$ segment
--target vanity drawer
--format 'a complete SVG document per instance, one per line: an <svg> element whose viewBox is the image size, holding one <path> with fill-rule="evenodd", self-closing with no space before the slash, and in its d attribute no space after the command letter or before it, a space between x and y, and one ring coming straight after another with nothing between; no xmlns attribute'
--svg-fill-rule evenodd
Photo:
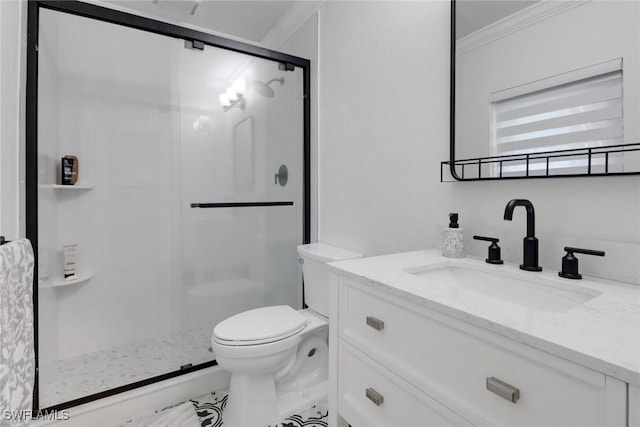
<svg viewBox="0 0 640 427"><path fill-rule="evenodd" d="M612 424L606 420L605 375L450 317L369 288L349 279L342 278L339 311L339 336L450 409L476 425L541 426L589 426ZM519 396L515 404L503 397L510 397L508 387L500 397L500 380L518 389ZM491 387L495 392L488 390L487 378L498 379Z"/></svg>
<svg viewBox="0 0 640 427"><path fill-rule="evenodd" d="M339 350L340 363L339 400L339 410L352 427L373 427L377 426L386 427L393 426L402 427L435 426L470 426L472 425L433 399L357 350L348 344L340 341Z"/></svg>

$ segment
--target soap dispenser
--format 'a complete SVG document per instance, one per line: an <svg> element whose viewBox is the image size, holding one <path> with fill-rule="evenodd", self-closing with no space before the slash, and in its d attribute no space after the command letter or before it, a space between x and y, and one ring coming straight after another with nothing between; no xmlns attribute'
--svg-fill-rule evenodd
<svg viewBox="0 0 640 427"><path fill-rule="evenodd" d="M458 213L449 213L449 225L444 232L444 237L443 256L451 258L462 258L465 256L464 249L463 229L459 228L458 219Z"/></svg>

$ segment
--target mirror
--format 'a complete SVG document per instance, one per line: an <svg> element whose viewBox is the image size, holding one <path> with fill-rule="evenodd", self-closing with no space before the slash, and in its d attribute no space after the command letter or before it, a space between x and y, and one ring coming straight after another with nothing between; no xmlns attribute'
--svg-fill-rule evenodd
<svg viewBox="0 0 640 427"><path fill-rule="evenodd" d="M596 176L640 173L640 78L640 2L587 0L559 1L512 1L458 0L452 2L452 132L450 161L453 178L465 180L562 176Z"/></svg>

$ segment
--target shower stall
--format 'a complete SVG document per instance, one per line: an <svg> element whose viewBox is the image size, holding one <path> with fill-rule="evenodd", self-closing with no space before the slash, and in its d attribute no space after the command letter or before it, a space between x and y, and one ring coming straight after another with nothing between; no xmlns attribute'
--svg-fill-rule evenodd
<svg viewBox="0 0 640 427"><path fill-rule="evenodd" d="M27 96L26 197L27 233L37 251L37 274L35 279L37 344L37 380L35 409L67 407L216 364L209 339L214 325L230 315L260 306L287 304L295 308L303 307L302 283L295 246L309 241L309 64L307 60L168 24L85 3L29 1L29 22ZM61 163L71 157L76 168Z"/></svg>

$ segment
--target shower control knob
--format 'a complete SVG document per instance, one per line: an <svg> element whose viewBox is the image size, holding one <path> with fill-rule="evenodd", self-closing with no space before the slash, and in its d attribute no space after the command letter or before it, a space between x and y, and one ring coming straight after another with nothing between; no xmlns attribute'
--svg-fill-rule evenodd
<svg viewBox="0 0 640 427"><path fill-rule="evenodd" d="M277 173L275 173L275 180L274 184L280 184L280 186L284 186L287 184L288 178L288 170L287 166L283 164L279 168Z"/></svg>

